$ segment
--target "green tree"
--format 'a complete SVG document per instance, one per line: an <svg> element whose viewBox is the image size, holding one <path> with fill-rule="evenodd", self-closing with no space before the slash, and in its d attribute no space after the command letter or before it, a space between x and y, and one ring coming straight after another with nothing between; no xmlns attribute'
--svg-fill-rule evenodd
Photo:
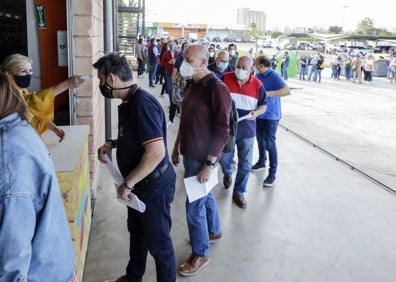
<svg viewBox="0 0 396 282"><path fill-rule="evenodd" d="M271 38L274 39L278 38L281 34L282 36L282 32L278 31L274 31L272 32L271 33Z"/></svg>
<svg viewBox="0 0 396 282"><path fill-rule="evenodd" d="M373 34L374 28L374 20L367 17L360 21L359 21L357 25L357 30L356 28L355 33L362 35L369 35Z"/></svg>
<svg viewBox="0 0 396 282"><path fill-rule="evenodd" d="M264 37L264 31L258 29L256 23L251 23L248 30L245 32L252 38L255 40L255 49L256 55L258 52L258 39L260 39Z"/></svg>
<svg viewBox="0 0 396 282"><path fill-rule="evenodd" d="M358 22L356 31L355 32L356 34L365 35L374 35L391 36L392 34L391 32L386 29L382 28L378 28L374 26L374 20L371 19L367 17L362 20L363 21Z"/></svg>
<svg viewBox="0 0 396 282"><path fill-rule="evenodd" d="M330 26L328 30L328 33L337 34L339 34L343 32L343 31L342 27L336 26Z"/></svg>

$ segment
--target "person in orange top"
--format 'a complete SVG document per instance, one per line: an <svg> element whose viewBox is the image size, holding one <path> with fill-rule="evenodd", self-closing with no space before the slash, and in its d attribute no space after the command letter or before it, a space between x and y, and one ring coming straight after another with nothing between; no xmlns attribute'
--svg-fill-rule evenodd
<svg viewBox="0 0 396 282"><path fill-rule="evenodd" d="M20 54L12 54L5 58L0 68L1 71L11 76L14 80L22 92L24 98L28 108L28 120L41 136L41 134L48 130L52 131L60 138L59 143L65 138L65 132L53 123L54 115L54 99L56 96L70 88L75 88L82 84L85 80L81 77L76 75L71 77L52 87L35 92L29 93L27 89L29 86L32 74L32 59Z"/></svg>

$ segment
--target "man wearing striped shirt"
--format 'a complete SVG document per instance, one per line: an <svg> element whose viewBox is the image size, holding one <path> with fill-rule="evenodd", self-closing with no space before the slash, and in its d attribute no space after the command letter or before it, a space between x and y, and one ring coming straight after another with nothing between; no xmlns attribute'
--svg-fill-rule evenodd
<svg viewBox="0 0 396 282"><path fill-rule="evenodd" d="M238 126L236 141L236 146L238 154L238 167L234 184L232 200L239 208L246 208L247 203L244 197L252 163L253 147L256 134L256 118L265 112L266 108L266 93L262 83L253 74L253 67L254 63L252 58L248 56L242 56L237 59L235 72L224 73L223 80L230 90L231 96L235 103L240 119ZM232 176L233 168L232 163L234 152L223 153L220 163L224 174L224 183L225 188L229 188L232 183Z"/></svg>

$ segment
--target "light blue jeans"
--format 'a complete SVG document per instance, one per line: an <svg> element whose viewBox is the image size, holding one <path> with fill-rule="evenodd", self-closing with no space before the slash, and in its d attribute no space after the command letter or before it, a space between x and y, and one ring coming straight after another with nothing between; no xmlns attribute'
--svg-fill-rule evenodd
<svg viewBox="0 0 396 282"><path fill-rule="evenodd" d="M234 185L233 194L241 195L245 193L250 171L252 166L252 161L254 141L254 137L249 138L245 138L237 139L236 143L238 158L238 167L235 181ZM226 153L223 152L220 163L222 170L225 175L231 175L233 171L232 163L234 152L230 152Z"/></svg>
<svg viewBox="0 0 396 282"><path fill-rule="evenodd" d="M218 235L221 231L221 226L216 203L213 193L211 191L208 195L189 204L188 198L186 201L186 211L187 221L192 249L193 252L202 257L208 256L209 246L209 234ZM196 176L201 169L203 164L187 157L183 157L183 162L185 170L184 177Z"/></svg>
<svg viewBox="0 0 396 282"><path fill-rule="evenodd" d="M321 73L322 69L316 68L314 72L314 76L313 81L319 83L321 82Z"/></svg>

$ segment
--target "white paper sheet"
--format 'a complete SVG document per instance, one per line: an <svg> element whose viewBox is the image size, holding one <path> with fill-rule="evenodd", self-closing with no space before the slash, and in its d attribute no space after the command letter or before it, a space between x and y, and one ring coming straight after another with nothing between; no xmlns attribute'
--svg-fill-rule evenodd
<svg viewBox="0 0 396 282"><path fill-rule="evenodd" d="M124 180L121 174L117 168L114 165L108 156L109 155L104 155L104 159L107 161L106 166L109 170L114 180L116 196L117 196L117 200L126 205L137 210L138 211L142 213L146 210L146 206L135 194L131 192L128 196L133 200L130 202L125 201L118 197L117 191L120 184L121 185L122 184Z"/></svg>
<svg viewBox="0 0 396 282"><path fill-rule="evenodd" d="M195 176L189 177L184 179L184 182L188 198L188 199L190 203L207 195L218 183L218 166L217 166L213 168L211 175L207 183L200 183L197 178L197 176Z"/></svg>
<svg viewBox="0 0 396 282"><path fill-rule="evenodd" d="M252 114L250 113L246 115L238 118L238 122L242 121L243 120L248 119L252 117Z"/></svg>

